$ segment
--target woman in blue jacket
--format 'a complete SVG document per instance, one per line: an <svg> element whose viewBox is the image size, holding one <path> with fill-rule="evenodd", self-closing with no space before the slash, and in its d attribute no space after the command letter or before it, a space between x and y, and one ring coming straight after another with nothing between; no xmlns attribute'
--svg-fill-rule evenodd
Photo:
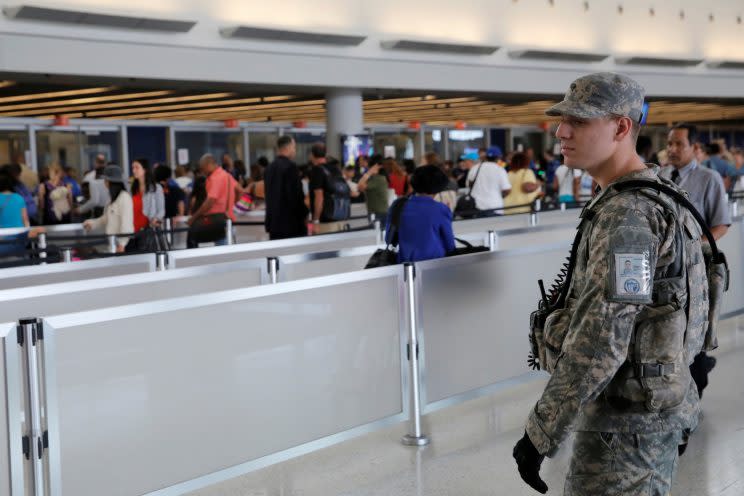
<svg viewBox="0 0 744 496"><path fill-rule="evenodd" d="M412 175L411 184L414 194L406 200L402 199L397 201L405 201L398 228L398 262L412 262L433 259L443 257L455 249L455 242L452 227L452 213L447 206L434 200L435 196L446 188L448 184L448 178L440 168L434 165L428 165L417 168ZM388 211L386 230L386 239L389 244L392 239L391 225L392 215Z"/></svg>

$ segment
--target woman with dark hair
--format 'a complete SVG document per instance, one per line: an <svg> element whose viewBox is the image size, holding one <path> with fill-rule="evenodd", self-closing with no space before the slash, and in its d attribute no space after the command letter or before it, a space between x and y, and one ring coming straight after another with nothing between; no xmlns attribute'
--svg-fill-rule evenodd
<svg viewBox="0 0 744 496"><path fill-rule="evenodd" d="M122 169L116 165L107 165L104 170L103 175L104 183L110 194L111 202L105 207L103 215L97 218L84 221L83 226L87 230L104 228L106 235L123 234L130 234L134 232L134 217L132 196L126 190ZM129 241L129 237L117 237L117 253L123 253Z"/></svg>
<svg viewBox="0 0 744 496"><path fill-rule="evenodd" d="M455 242L452 227L452 211L446 206L433 198L447 187L448 179L438 166L426 165L416 169L412 175L411 184L414 192L413 196L396 200L387 215L386 240L390 244L395 230L390 229L394 221L392 217L396 207L400 208L400 201L404 203L397 228L398 240L398 262L413 262L443 257L455 250Z"/></svg>
<svg viewBox="0 0 744 496"><path fill-rule="evenodd" d="M132 162L132 173L134 178L131 189L134 213L134 225L135 233L150 226L155 227L161 224L165 216L165 200L162 186L156 182L147 160L143 159L139 159Z"/></svg>
<svg viewBox="0 0 744 496"><path fill-rule="evenodd" d="M2 167L2 171L7 173L14 181L13 191L21 196L24 200L26 207L27 216L31 224L38 224L38 207L32 193L20 179L22 174L22 168L20 164L14 163L5 165Z"/></svg>
<svg viewBox="0 0 744 496"><path fill-rule="evenodd" d="M529 167L529 157L524 153L519 152L513 155L510 161L509 167L508 177L512 187L511 191L504 199L505 207L530 204L540 195L539 186L535 174ZM531 206L515 208L505 210L506 214L526 213L531 211Z"/></svg>

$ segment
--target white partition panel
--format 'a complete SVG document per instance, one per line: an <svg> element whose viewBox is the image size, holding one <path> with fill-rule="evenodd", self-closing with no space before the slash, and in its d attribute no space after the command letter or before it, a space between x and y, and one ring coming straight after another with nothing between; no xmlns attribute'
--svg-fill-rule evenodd
<svg viewBox="0 0 744 496"><path fill-rule="evenodd" d="M31 495L33 486L32 479L31 463L25 460L23 453L22 436L26 433L28 416L24 409L24 399L27 392L26 387L24 350L18 343L16 331L16 323L5 323L0 325L0 383L2 387L0 391L0 495L20 496Z"/></svg>
<svg viewBox="0 0 744 496"><path fill-rule="evenodd" d="M59 450L61 481L53 481L62 496L131 496L157 491L161 494L177 494L246 472L274 453L273 459L333 435L339 438L405 418L401 361L404 356L401 271L396 267L302 281L55 317L46 321L47 349L56 369L48 372L48 387L59 400L48 409L59 418L58 432L50 433L50 451Z"/></svg>
<svg viewBox="0 0 744 496"><path fill-rule="evenodd" d="M375 245L370 246L325 252L283 256L279 258L279 271L278 275L280 281L291 281L321 276L362 270L373 253L379 248Z"/></svg>
<svg viewBox="0 0 744 496"><path fill-rule="evenodd" d="M436 407L436 402L529 373L527 365L529 318L539 299L537 279L543 278L549 286L569 252L570 241L546 246L500 252L484 253L420 263L416 266L419 289L419 321L421 340L423 347L423 401L429 411Z"/></svg>
<svg viewBox="0 0 744 496"><path fill-rule="evenodd" d="M7 387L4 387L0 393L0 494L11 495L11 477L10 454L13 450L10 449L9 420L8 415L9 411L7 393ZM6 368L10 365L6 363L6 348L9 344L6 339L13 326L10 324L0 326L0 369L0 385L6 385ZM18 456L17 452L14 456Z"/></svg>
<svg viewBox="0 0 744 496"><path fill-rule="evenodd" d="M230 246L212 247L170 252L170 268L192 267L202 265L276 256L336 250L364 246L376 243L376 233L372 230L356 232L343 233L297 238L234 245Z"/></svg>
<svg viewBox="0 0 744 496"><path fill-rule="evenodd" d="M719 248L726 254L730 272L730 284L729 291L725 294L721 314L728 315L742 311L744 308L744 217L738 216L733 222L729 229L728 233L718 241Z"/></svg>
<svg viewBox="0 0 744 496"><path fill-rule="evenodd" d="M496 231L508 229L514 229L526 227L530 226L530 214L516 214L514 215L500 216L466 220L458 220L453 223L453 229L456 235L482 231L492 230ZM562 226L566 227L578 225L580 211L578 208L565 211L557 211L541 212L537 214L537 226Z"/></svg>
<svg viewBox="0 0 744 496"><path fill-rule="evenodd" d="M266 272L266 260L252 260L247 261L157 272L153 272L44 285L4 290L0 290L0 322L17 320L29 317L49 316L68 313L72 310L85 311L117 305L124 305L231 289L250 287L263 284Z"/></svg>
<svg viewBox="0 0 744 496"><path fill-rule="evenodd" d="M155 267L155 254L143 254L92 260L80 261L69 263L58 263L28 267L0 269L0 289L20 288L45 284L83 280L154 271Z"/></svg>

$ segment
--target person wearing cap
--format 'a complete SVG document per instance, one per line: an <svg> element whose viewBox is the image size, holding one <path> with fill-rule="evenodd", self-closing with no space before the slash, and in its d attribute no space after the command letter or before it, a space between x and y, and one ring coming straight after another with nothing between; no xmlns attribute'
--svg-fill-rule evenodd
<svg viewBox="0 0 744 496"><path fill-rule="evenodd" d="M452 227L452 213L449 207L439 202L435 201L434 197L446 188L449 181L446 175L439 167L432 165L424 165L415 169L411 179L411 184L414 192L413 196L401 198L396 202L405 201L402 211L399 225L397 229L398 237L398 263L413 262L444 257L455 249L455 242ZM393 233L391 226L392 219L389 211L387 216L386 235L386 241L391 244Z"/></svg>
<svg viewBox="0 0 744 496"><path fill-rule="evenodd" d="M110 202L104 209L102 216L84 221L83 225L86 230L103 229L107 235L124 234L134 234L134 217L133 200L126 187L122 169L116 165L107 165L103 171L102 178L111 198ZM123 253L130 237L116 237L117 253Z"/></svg>
<svg viewBox="0 0 744 496"><path fill-rule="evenodd" d="M679 454L684 451L686 435L698 425L700 409L698 393L687 366L702 346L708 310L707 283L698 226L691 213L670 194L626 181L640 181L682 192L673 182L658 178L659 167L645 165L634 150L640 127L645 90L635 81L621 74L595 73L574 80L562 101L545 112L561 118L556 133L567 166L586 170L602 189L584 211L566 282L558 280L558 292L543 296L544 322L541 332L542 351L538 348L540 366L551 372L551 377L528 418L524 435L512 450L521 478L543 495L549 489L538 473L545 457L553 457L572 431L576 433L563 495L670 495ZM630 260L631 274L625 270Z"/></svg>

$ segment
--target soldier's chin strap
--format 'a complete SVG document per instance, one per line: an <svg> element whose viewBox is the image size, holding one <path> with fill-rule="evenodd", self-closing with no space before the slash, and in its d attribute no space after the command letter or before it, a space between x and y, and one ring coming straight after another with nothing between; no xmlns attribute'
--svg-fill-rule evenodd
<svg viewBox="0 0 744 496"><path fill-rule="evenodd" d="M718 264L724 264L728 273L728 265L725 255L719 251L716 241L707 223L699 212L686 196L673 188L661 183L655 181L640 179L632 179L613 184L611 187L618 191L624 191L632 189L641 189L645 188L652 189L665 194L673 198L687 209L693 216L700 226L704 235L707 239L712 251L712 262Z"/></svg>

